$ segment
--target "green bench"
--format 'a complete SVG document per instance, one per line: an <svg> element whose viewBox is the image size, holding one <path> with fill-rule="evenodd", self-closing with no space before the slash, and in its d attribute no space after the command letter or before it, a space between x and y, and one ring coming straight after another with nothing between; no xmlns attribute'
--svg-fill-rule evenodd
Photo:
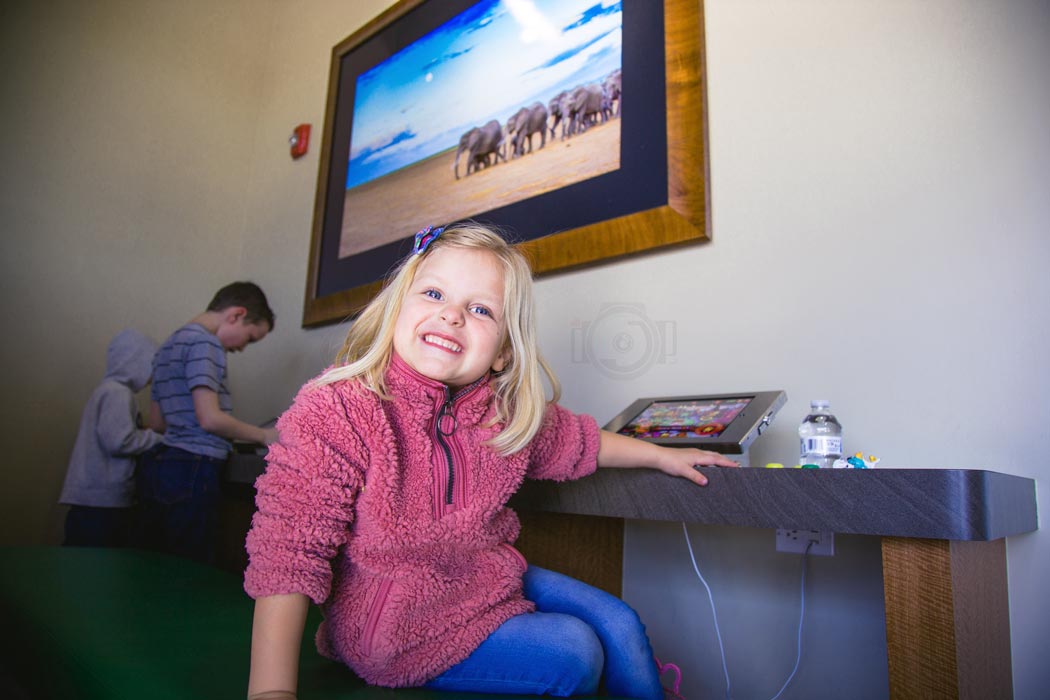
<svg viewBox="0 0 1050 700"><path fill-rule="evenodd" d="M135 550L44 547L3 547L0 556L5 573L0 578L0 622L3 626L0 660L0 685L7 691L4 698L103 700L181 700L245 698L253 604L243 591L238 575L173 557ZM321 657L313 646L313 633L321 618L313 609L308 621L301 658L299 700L367 700L449 700L457 695L417 689L393 690L368 686L344 666ZM509 697L471 694L472 699Z"/></svg>

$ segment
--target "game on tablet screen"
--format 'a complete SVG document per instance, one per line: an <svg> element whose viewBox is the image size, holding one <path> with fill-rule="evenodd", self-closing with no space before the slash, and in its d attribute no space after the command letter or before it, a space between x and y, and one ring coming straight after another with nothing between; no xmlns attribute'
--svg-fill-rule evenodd
<svg viewBox="0 0 1050 700"><path fill-rule="evenodd" d="M661 401L653 402L617 432L639 438L714 438L721 435L750 402L751 398L719 398L715 399L679 401Z"/></svg>

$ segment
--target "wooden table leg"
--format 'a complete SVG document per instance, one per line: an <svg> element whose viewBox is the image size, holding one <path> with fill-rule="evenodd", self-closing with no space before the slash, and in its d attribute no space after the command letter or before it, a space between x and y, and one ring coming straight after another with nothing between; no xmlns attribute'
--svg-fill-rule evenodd
<svg viewBox="0 0 1050 700"><path fill-rule="evenodd" d="M547 512L518 512L522 525L522 531L516 545L530 563L571 576L620 597L622 589L624 520L619 518L577 515Z"/></svg>
<svg viewBox="0 0 1050 700"><path fill-rule="evenodd" d="M926 700L945 698L968 700L989 700L1013 697L1005 539L983 542L884 537L882 542L890 695L893 700L914 698Z"/></svg>

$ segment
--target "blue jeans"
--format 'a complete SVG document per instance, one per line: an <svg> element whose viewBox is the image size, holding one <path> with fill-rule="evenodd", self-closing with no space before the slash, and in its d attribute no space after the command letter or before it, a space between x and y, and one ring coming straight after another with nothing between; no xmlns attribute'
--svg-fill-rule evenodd
<svg viewBox="0 0 1050 700"><path fill-rule="evenodd" d="M218 518L220 499L220 474L225 460L199 455L177 448L161 445L146 452L140 457L136 485L138 500L136 530L136 544L142 548L165 552L213 564L218 528Z"/></svg>
<svg viewBox="0 0 1050 700"><path fill-rule="evenodd" d="M537 612L513 617L496 630L465 660L428 683L428 688L451 691L564 696L595 693L604 668L605 687L610 695L648 700L662 700L663 694L651 647L643 625L633 609L617 597L564 575L530 565L524 577L524 596L536 603Z"/></svg>

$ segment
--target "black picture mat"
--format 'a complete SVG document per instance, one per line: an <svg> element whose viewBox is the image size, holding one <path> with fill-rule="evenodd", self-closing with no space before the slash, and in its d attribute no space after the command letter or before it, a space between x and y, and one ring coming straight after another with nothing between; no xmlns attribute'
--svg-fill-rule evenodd
<svg viewBox="0 0 1050 700"><path fill-rule="evenodd" d="M471 217L476 220L498 225L521 242L665 205L668 199L668 181L663 3L650 0L623 0L623 40L622 49L623 91L630 96L628 104L646 105L645 109L627 107L621 114L620 169ZM402 239L339 259L356 77L473 5L477 0L432 0L417 7L342 57L331 141L325 211L315 293L318 298L380 280L409 252L413 231L406 231ZM426 212L420 212L419 228L447 223L425 220Z"/></svg>
<svg viewBox="0 0 1050 700"><path fill-rule="evenodd" d="M749 403L718 437L672 438L634 438L669 447L694 447L726 454L743 454L758 436L760 429L764 430L787 400L786 393L780 390L772 391L639 398L604 426L605 430L616 433L629 424L654 403L675 403L706 402L730 399L748 399Z"/></svg>

